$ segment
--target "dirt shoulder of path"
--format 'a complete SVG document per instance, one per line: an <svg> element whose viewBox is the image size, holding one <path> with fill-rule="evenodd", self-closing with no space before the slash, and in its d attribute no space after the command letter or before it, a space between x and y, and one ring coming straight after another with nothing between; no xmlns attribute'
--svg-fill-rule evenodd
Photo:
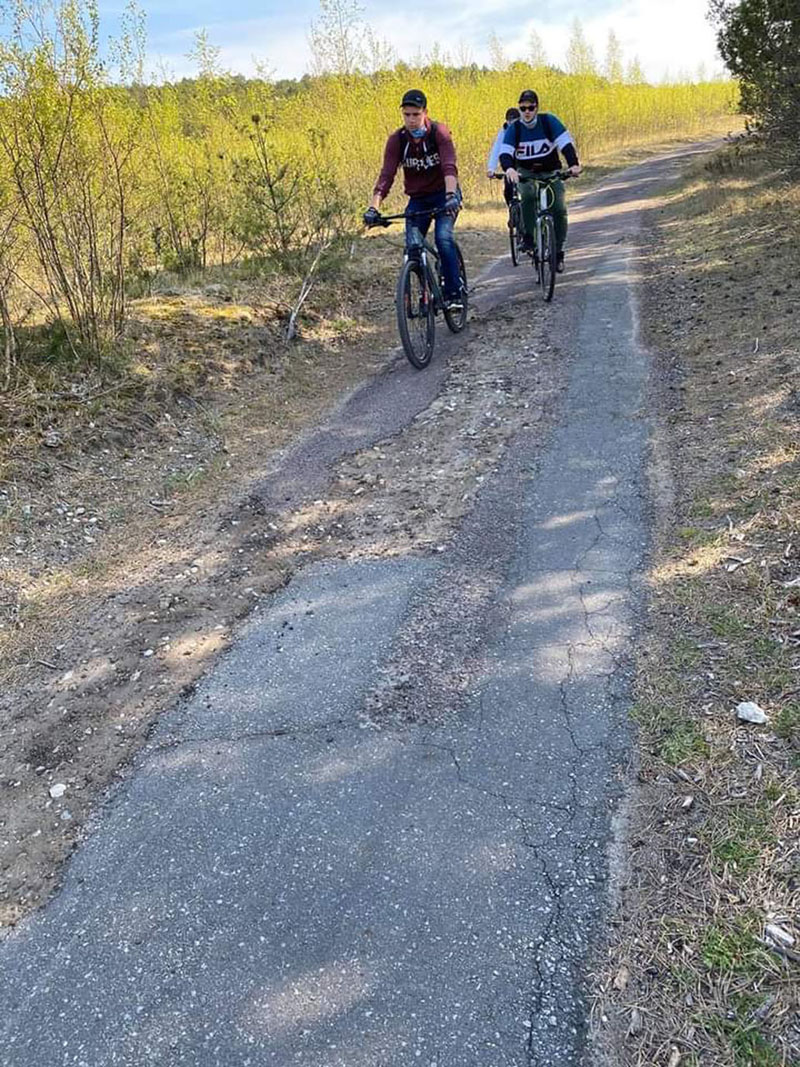
<svg viewBox="0 0 800 1067"><path fill-rule="evenodd" d="M783 1067L800 1063L800 528L800 322L800 187L775 171L757 145L742 142L697 165L667 202L641 244L643 340L655 354L654 403L660 418L653 451L656 540L650 574L647 625L638 656L635 714L639 729L638 782L633 792L629 834L630 867L622 881L607 964L600 969L595 1016L601 1047L614 1067Z"/></svg>

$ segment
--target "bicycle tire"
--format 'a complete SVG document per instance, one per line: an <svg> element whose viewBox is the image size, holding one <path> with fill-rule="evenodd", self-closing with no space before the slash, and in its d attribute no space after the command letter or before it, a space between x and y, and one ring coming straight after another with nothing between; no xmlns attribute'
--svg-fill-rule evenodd
<svg viewBox="0 0 800 1067"><path fill-rule="evenodd" d="M519 209L517 203L512 203L509 208L509 234L510 252L512 264L516 268L519 264L518 245L517 245L520 226L519 225Z"/></svg>
<svg viewBox="0 0 800 1067"><path fill-rule="evenodd" d="M550 215L544 215L541 221L542 225L542 234L540 276L543 297L546 302L551 302L554 293L556 274L556 247L554 223Z"/></svg>
<svg viewBox="0 0 800 1067"><path fill-rule="evenodd" d="M396 309L398 328L404 351L410 363L417 369L424 369L430 362L433 353L435 340L435 317L433 295L421 262L406 260L399 275L396 290Z"/></svg>
<svg viewBox="0 0 800 1067"><path fill-rule="evenodd" d="M466 325L468 314L468 298L467 275L463 255L459 246L456 243L456 251L459 263L460 284L462 303L462 308L458 313L454 314L446 308L444 310L444 317L447 325L451 332L456 333L461 332Z"/></svg>

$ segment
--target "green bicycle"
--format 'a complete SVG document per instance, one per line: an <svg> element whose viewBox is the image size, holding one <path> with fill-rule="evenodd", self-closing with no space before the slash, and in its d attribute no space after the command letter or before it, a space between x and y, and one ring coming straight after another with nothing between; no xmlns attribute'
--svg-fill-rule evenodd
<svg viewBox="0 0 800 1067"><path fill-rule="evenodd" d="M555 221L552 214L552 209L555 199L553 184L557 179L566 180L573 176L568 170L547 175L520 176L520 183L534 182L535 188L535 225L533 237L533 248L528 250L545 302L551 302L554 292L557 270L557 253L555 231ZM513 199L508 212L514 212L513 218L520 219L521 212L519 192L515 189L516 204ZM520 236L520 229L518 225L516 232Z"/></svg>

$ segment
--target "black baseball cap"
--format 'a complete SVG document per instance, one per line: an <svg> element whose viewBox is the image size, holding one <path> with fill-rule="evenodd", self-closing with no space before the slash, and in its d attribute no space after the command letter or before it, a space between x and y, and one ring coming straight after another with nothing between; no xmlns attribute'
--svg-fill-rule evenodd
<svg viewBox="0 0 800 1067"><path fill-rule="evenodd" d="M419 108L423 109L427 109L427 99L425 93L417 89L411 89L406 92L403 97L401 103L401 108L406 106Z"/></svg>
<svg viewBox="0 0 800 1067"><path fill-rule="evenodd" d="M526 89L520 93L518 103L530 103L538 106L539 100L538 95L534 90Z"/></svg>

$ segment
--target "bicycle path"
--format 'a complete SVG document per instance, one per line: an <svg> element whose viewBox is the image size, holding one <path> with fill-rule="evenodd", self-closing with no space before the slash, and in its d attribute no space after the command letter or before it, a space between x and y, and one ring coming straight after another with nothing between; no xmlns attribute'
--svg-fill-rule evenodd
<svg viewBox="0 0 800 1067"><path fill-rule="evenodd" d="M543 454L523 430L450 544L442 553L309 566L248 621L234 645L188 700L165 717L133 772L104 807L51 904L0 945L0 1063L9 1067L72 1065L392 1067L418 1063L433 1067L574 1067L589 1057L585 976L589 948L601 934L629 744L627 659L635 633L639 578L647 548L648 357L636 341L632 239L653 196L690 154L683 152L630 169L587 196L573 213L568 274L559 280L552 322L575 351L558 421ZM330 462L359 443L397 431L431 400L448 365L443 358L421 376L395 368L359 390L320 434L308 436L264 481L261 492L286 506L324 492ZM483 654L466 697L453 714L381 718L368 710L376 678L414 619L426 618L424 652L434 662L448 653L447 602L455 596L481 636ZM477 292L479 315L523 294L531 279L499 262ZM497 583L491 611L469 607L489 577Z"/></svg>

